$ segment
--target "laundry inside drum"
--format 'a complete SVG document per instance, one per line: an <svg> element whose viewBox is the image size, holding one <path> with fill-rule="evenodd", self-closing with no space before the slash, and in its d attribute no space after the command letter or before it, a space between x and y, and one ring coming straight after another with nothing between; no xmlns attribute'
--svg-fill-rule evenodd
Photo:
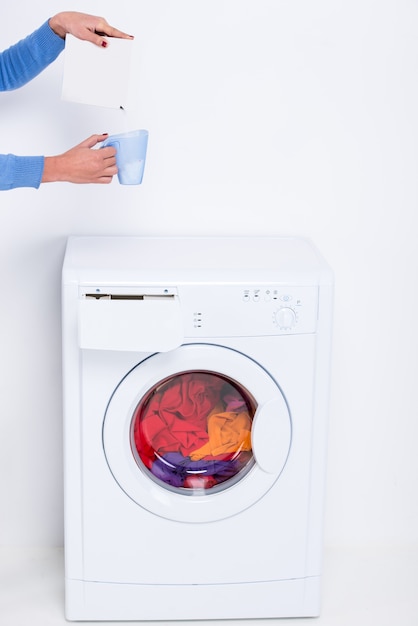
<svg viewBox="0 0 418 626"><path fill-rule="evenodd" d="M223 490L239 481L255 465L251 445L251 429L257 405L251 394L235 381L217 373L208 371L185 371L157 383L139 402L133 414L131 426L131 448L139 468L166 488L188 495L196 495Z"/></svg>

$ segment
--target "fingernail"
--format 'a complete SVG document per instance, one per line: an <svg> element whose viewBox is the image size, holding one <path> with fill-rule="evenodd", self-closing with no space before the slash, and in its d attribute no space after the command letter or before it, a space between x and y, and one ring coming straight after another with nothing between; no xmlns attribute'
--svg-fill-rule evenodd
<svg viewBox="0 0 418 626"><path fill-rule="evenodd" d="M106 46L107 48L108 42L104 40L103 40L101 44L101 46L105 48Z"/></svg>

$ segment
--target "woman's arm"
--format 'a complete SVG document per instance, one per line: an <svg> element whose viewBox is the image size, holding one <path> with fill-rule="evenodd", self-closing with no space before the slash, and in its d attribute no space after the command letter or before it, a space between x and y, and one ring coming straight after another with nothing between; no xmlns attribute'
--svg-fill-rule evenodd
<svg viewBox="0 0 418 626"><path fill-rule="evenodd" d="M0 91L12 90L22 86L32 79L56 59L65 46L65 36L69 33L80 39L89 41L96 45L106 47L107 41L103 36L129 39L133 37L111 26L104 18L87 14L75 12L61 12L52 17L33 33L9 48L0 54Z"/></svg>
<svg viewBox="0 0 418 626"><path fill-rule="evenodd" d="M54 61L64 48L65 44L64 40L55 33L50 27L47 21L43 25L30 35L9 48L0 54L0 91L12 90L21 87L35 77L53 61Z"/></svg>
<svg viewBox="0 0 418 626"><path fill-rule="evenodd" d="M41 183L54 182L68 182L82 184L91 183L106 184L111 182L113 177L117 172L115 148L109 146L101 149L93 150L92 148L105 139L107 135L93 135L61 155L48 157L40 156L32 156L0 155L0 190L9 190L21 187L39 188Z"/></svg>
<svg viewBox="0 0 418 626"><path fill-rule="evenodd" d="M20 187L31 187L38 188L40 184L44 165L44 156L18 156L11 154L6 155L0 155L0 190L8 190Z"/></svg>

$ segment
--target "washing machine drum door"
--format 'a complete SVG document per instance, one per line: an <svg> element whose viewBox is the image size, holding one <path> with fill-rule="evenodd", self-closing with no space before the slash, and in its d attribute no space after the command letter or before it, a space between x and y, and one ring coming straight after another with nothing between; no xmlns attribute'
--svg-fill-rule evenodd
<svg viewBox="0 0 418 626"><path fill-rule="evenodd" d="M232 516L253 505L268 492L282 472L288 456L291 440L291 422L287 405L278 384L260 364L239 352L226 347L204 344L189 344L167 353L159 353L144 360L128 373L116 388L107 408L103 429L104 452L111 472L122 490L140 506L157 515L171 520L195 523L214 521Z"/></svg>

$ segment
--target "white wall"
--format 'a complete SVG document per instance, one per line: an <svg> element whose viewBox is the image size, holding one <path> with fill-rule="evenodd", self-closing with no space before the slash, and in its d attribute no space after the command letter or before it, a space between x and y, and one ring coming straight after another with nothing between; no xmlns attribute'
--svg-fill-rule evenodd
<svg viewBox="0 0 418 626"><path fill-rule="evenodd" d="M60 272L66 237L70 234L196 235L201 234L295 234L311 237L336 271L335 328L326 540L330 545L418 543L417 456L417 256L415 213L418 199L418 38L416 32L418 5L411 0L147 0L67 0L22 0L0 6L1 49L29 33L57 10L71 9L106 15L108 21L136 35L138 107L127 113L61 102L62 57L30 84L18 91L0 95L0 149L5 154L58 154L92 134L142 127L150 130L148 162L142 187L98 186L45 185L39 190L0 192L1 410L0 431L0 543L58 545L62 540L60 337Z"/></svg>

